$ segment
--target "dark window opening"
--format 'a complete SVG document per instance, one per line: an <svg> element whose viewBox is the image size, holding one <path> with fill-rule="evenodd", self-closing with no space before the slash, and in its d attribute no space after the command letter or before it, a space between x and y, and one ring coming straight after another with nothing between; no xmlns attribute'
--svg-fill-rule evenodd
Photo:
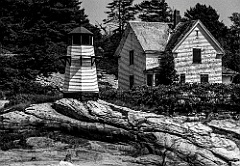
<svg viewBox="0 0 240 166"><path fill-rule="evenodd" d="M82 45L92 45L92 37L88 35L84 34L82 34Z"/></svg>
<svg viewBox="0 0 240 166"><path fill-rule="evenodd" d="M73 37L73 43L71 44L76 45L81 45L81 41L80 34L75 34L71 37Z"/></svg>
<svg viewBox="0 0 240 166"><path fill-rule="evenodd" d="M130 75L129 78L130 85L130 89L132 89L134 85L134 75Z"/></svg>
<svg viewBox="0 0 240 166"><path fill-rule="evenodd" d="M186 81L186 77L185 74L180 74L180 81L178 82L183 83L187 82Z"/></svg>
<svg viewBox="0 0 240 166"><path fill-rule="evenodd" d="M199 30L196 30L196 37L198 40L199 34Z"/></svg>
<svg viewBox="0 0 240 166"><path fill-rule="evenodd" d="M200 77L200 82L203 83L208 83L209 81L209 79L208 74L201 74Z"/></svg>
<svg viewBox="0 0 240 166"><path fill-rule="evenodd" d="M201 63L201 49L199 49L193 48L193 63Z"/></svg>
<svg viewBox="0 0 240 166"><path fill-rule="evenodd" d="M160 74L156 74L155 79L155 86L158 86L161 82L160 83L161 79L160 81L161 76L160 78L161 75Z"/></svg>
<svg viewBox="0 0 240 166"><path fill-rule="evenodd" d="M130 65L134 64L134 50L130 50L132 51L129 51L129 63Z"/></svg>
<svg viewBox="0 0 240 166"><path fill-rule="evenodd" d="M147 74L147 84L148 86L152 86L153 84L153 75L151 74Z"/></svg>
<svg viewBox="0 0 240 166"><path fill-rule="evenodd" d="M92 36L84 34L76 34L69 36L68 40L68 44L71 45L92 45Z"/></svg>

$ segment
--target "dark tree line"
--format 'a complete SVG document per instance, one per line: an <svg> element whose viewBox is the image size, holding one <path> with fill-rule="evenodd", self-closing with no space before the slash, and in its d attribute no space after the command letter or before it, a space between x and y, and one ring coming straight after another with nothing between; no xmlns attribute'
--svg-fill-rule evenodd
<svg viewBox="0 0 240 166"><path fill-rule="evenodd" d="M0 0L0 53L7 51L17 55L15 56L0 56L0 90L12 90L16 93L20 92L24 93L31 85L31 82L37 75L42 74L47 75L52 72L63 71L64 67L59 60L59 56L66 55L67 41L67 34L74 28L81 26L85 26L93 32L96 39L101 38L100 30L96 27L90 24L84 10L81 6L81 2L77 0ZM96 41L96 45L98 45L97 40Z"/></svg>
<svg viewBox="0 0 240 166"><path fill-rule="evenodd" d="M9 50L22 56L27 60L23 67L36 70L40 73L46 74L57 70L60 64L61 63L57 63L59 56L66 54L67 40L67 34L74 28L78 26L85 26L95 33L96 38L99 34L98 28L90 25L87 16L81 7L81 3L77 0L1 0L0 5L1 10L0 17L1 32L0 41L1 45Z"/></svg>

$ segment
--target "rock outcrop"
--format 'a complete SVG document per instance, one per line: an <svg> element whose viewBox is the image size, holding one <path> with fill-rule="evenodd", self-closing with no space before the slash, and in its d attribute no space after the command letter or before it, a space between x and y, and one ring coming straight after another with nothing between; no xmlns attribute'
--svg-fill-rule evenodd
<svg viewBox="0 0 240 166"><path fill-rule="evenodd" d="M117 147L132 157L120 159L124 162L140 165L159 165L170 166L175 165L188 166L193 165L222 166L240 166L240 121L230 119L220 120L212 120L204 123L196 117L191 122L189 117L168 117L161 115L157 115L153 113L145 113L118 106L101 100L95 101L81 102L74 99L62 99L52 103L48 103L32 105L23 111L11 110L6 111L0 115L0 130L37 130L39 127L52 130L68 132L80 137L89 138L92 140L107 142L113 144L120 145ZM34 142L29 139L28 142Z"/></svg>

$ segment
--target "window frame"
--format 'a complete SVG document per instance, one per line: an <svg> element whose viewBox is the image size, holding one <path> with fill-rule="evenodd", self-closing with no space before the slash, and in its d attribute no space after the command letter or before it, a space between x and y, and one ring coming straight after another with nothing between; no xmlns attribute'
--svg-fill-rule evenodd
<svg viewBox="0 0 240 166"><path fill-rule="evenodd" d="M134 75L129 75L129 85L130 89L132 89L134 85Z"/></svg>
<svg viewBox="0 0 240 166"><path fill-rule="evenodd" d="M153 74L147 74L147 84L148 86L153 86ZM149 79L151 84L151 85L148 84L149 83Z"/></svg>
<svg viewBox="0 0 240 166"><path fill-rule="evenodd" d="M81 45L92 45L92 36L87 34L82 34L81 37ZM84 39L85 39L85 40L84 41ZM84 43L85 42L87 43Z"/></svg>
<svg viewBox="0 0 240 166"><path fill-rule="evenodd" d="M129 53L129 65L133 65L134 63L134 50L130 50Z"/></svg>
<svg viewBox="0 0 240 166"><path fill-rule="evenodd" d="M71 45L78 45L76 46L81 45L85 45L90 46L88 45L93 45L93 37L92 35L84 34L72 34L72 35L68 37L68 44Z"/></svg>
<svg viewBox="0 0 240 166"><path fill-rule="evenodd" d="M181 75L180 73L179 79L179 83L186 83L186 75L187 74L183 73Z"/></svg>
<svg viewBox="0 0 240 166"><path fill-rule="evenodd" d="M202 62L201 48L193 48L192 52L192 56L193 60L192 58L193 64L201 64Z"/></svg>
<svg viewBox="0 0 240 166"><path fill-rule="evenodd" d="M209 83L209 75L207 74L200 74L200 83ZM203 80L206 79L208 81Z"/></svg>

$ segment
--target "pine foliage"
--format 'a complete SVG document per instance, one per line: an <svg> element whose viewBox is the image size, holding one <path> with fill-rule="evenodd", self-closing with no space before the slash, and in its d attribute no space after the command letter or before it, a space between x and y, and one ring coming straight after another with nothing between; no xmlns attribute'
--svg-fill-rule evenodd
<svg viewBox="0 0 240 166"><path fill-rule="evenodd" d="M103 20L105 24L109 24L107 25L113 28L113 29L121 34L123 34L123 32L128 21L136 19L135 18L136 11L134 6L133 5L134 0L113 0L112 2L108 3L107 7L108 11L104 12L109 16L106 17L108 18Z"/></svg>
<svg viewBox="0 0 240 166"><path fill-rule="evenodd" d="M137 5L136 6L140 14L139 13L139 17L142 21L151 22L171 22L172 20L172 12L170 8L166 2L164 1L166 0L146 0Z"/></svg>

